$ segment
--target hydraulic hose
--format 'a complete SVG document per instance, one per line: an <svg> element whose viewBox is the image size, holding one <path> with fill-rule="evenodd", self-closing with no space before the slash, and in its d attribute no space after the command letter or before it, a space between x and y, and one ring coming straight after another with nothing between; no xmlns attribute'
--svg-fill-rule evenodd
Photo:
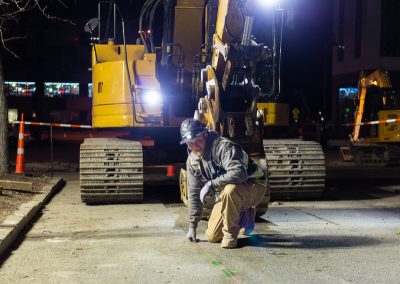
<svg viewBox="0 0 400 284"><path fill-rule="evenodd" d="M153 38L153 29L154 17L155 13L161 2L161 0L157 0L157 1L153 7L150 13L149 23L150 37L149 35L150 43L150 50L151 52L155 52Z"/></svg>

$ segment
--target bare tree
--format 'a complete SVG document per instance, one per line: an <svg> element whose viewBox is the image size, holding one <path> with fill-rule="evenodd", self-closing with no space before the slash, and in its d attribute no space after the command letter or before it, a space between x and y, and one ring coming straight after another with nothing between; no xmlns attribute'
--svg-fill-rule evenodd
<svg viewBox="0 0 400 284"><path fill-rule="evenodd" d="M7 101L4 92L4 84L3 67L1 55L0 56L0 174L8 173L8 118L8 114Z"/></svg>
<svg viewBox="0 0 400 284"><path fill-rule="evenodd" d="M10 25L14 24L29 11L36 10L40 12L45 17L49 19L66 21L51 15L47 11L47 0L0 0L0 46L14 56L18 58L18 55L8 47L7 43L13 40L17 40L22 38L25 36L16 36L9 30ZM7 100L4 93L4 78L2 58L0 53L0 174L8 173L9 168L8 153L8 115ZM56 0L57 3L66 6L61 0Z"/></svg>

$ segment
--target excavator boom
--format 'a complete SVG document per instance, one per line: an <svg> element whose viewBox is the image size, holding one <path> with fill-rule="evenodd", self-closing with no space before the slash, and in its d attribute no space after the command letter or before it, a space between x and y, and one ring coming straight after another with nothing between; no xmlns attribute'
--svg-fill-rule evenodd
<svg viewBox="0 0 400 284"><path fill-rule="evenodd" d="M351 137L351 141L359 141L360 126L363 116L364 109L367 90L367 88L373 86L381 88L392 88L390 77L388 76L387 72L380 69L378 69L366 76L365 71L361 71L358 86L358 95L359 103L356 114L355 121L355 125Z"/></svg>

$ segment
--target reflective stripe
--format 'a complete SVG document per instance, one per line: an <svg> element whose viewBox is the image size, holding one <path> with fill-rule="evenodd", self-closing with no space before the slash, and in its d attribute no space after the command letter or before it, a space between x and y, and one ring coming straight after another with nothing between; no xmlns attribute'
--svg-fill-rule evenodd
<svg viewBox="0 0 400 284"><path fill-rule="evenodd" d="M45 126L49 126L50 124L49 123L35 122L24 122L25 124L30 125L36 125Z"/></svg>
<svg viewBox="0 0 400 284"><path fill-rule="evenodd" d="M374 125L386 123L391 123L400 122L400 118L395 118L397 119L392 119L380 120L365 122L356 123L352 123L342 124L345 126L359 126L370 125Z"/></svg>
<svg viewBox="0 0 400 284"><path fill-rule="evenodd" d="M24 134L23 133L19 133L18 136L19 139L24 139Z"/></svg>
<svg viewBox="0 0 400 284"><path fill-rule="evenodd" d="M26 125L32 125L49 126L60 127L77 128L86 128L90 129L93 127L90 125L84 125L66 124L61 124L53 123L55 124L40 122L17 121L13 121L12 123L14 124L23 123Z"/></svg>
<svg viewBox="0 0 400 284"><path fill-rule="evenodd" d="M197 171L195 170L199 169L199 162L193 161L192 157L189 155L189 163L192 169L192 170Z"/></svg>
<svg viewBox="0 0 400 284"><path fill-rule="evenodd" d="M17 154L20 155L24 154L24 149L22 148L18 148L17 150Z"/></svg>

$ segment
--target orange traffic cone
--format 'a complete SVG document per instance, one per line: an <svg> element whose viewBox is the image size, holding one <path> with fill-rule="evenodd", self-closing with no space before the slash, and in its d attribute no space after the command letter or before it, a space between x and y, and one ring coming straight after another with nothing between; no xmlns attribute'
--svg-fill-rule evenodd
<svg viewBox="0 0 400 284"><path fill-rule="evenodd" d="M16 162L16 169L15 173L19 174L23 174L24 172L24 114L22 113L21 117L21 121L19 126L18 143L17 153Z"/></svg>
<svg viewBox="0 0 400 284"><path fill-rule="evenodd" d="M168 165L167 167L167 171L166 176L171 177L175 176L176 173L174 165Z"/></svg>

